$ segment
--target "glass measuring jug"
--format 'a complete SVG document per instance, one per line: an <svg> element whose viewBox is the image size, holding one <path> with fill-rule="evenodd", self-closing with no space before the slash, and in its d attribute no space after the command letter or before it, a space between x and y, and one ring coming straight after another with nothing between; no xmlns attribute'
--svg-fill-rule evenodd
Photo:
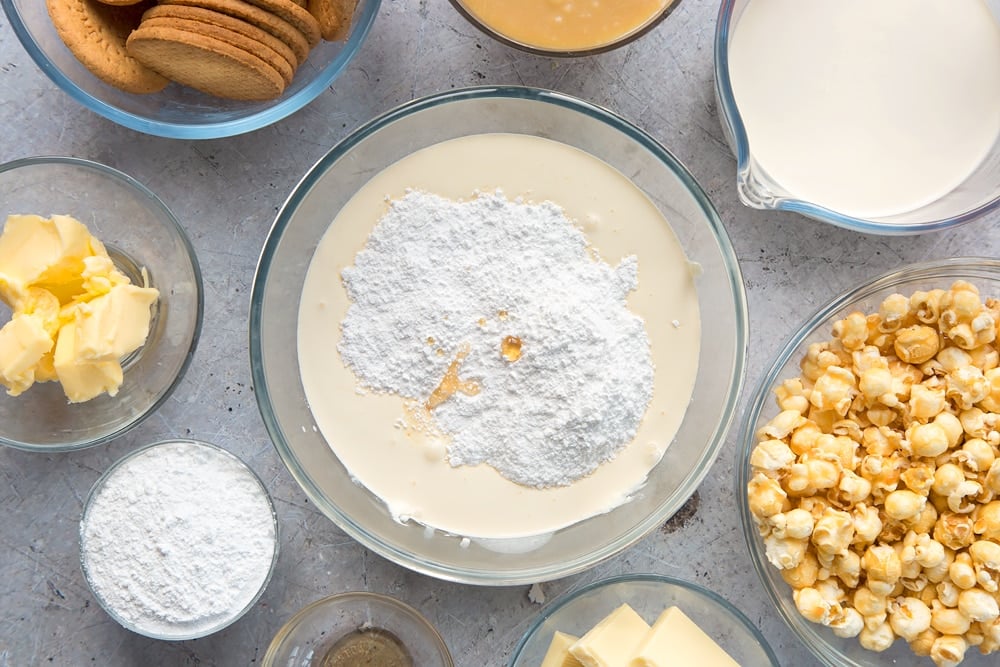
<svg viewBox="0 0 1000 667"><path fill-rule="evenodd" d="M715 65L716 93L721 123L727 139L737 159L737 185L740 198L746 205L756 208L794 211L818 220L862 232L881 234L910 234L945 229L1000 210L1000 131L993 135L991 141L981 144L985 156L960 183L943 194L910 209L879 215L853 215L824 206L781 183L764 169L748 136L746 114L741 115L734 92L730 57L735 29L751 2L768 2L772 0L723 0L719 10L715 39ZM983 28L1000 34L1000 0L981 0L986 9L981 14L993 25ZM825 160L823 153L817 146L815 160ZM1000 107L993 112L1000 120ZM795 86L795 81L787 81L789 87ZM824 76L818 70L814 76Z"/></svg>

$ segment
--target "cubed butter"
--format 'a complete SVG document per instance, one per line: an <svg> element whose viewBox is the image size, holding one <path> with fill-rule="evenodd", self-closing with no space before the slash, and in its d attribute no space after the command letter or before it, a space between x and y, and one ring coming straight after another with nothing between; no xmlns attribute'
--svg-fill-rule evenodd
<svg viewBox="0 0 1000 667"><path fill-rule="evenodd" d="M61 327L56 345L54 360L54 369L66 395L70 402L81 402L89 400L103 393L107 393L112 396L116 395L123 380L123 371L118 361L93 361L81 360L76 353L76 324L71 322Z"/></svg>
<svg viewBox="0 0 1000 667"><path fill-rule="evenodd" d="M75 353L78 361L116 361L140 347L149 335L150 308L157 299L159 293L155 289L139 287L131 284L120 284L114 286L109 292L77 307L75 315L76 337Z"/></svg>
<svg viewBox="0 0 1000 667"><path fill-rule="evenodd" d="M548 649L540 667L581 667L581 663L572 655L569 652L570 646L576 642L579 638L573 635L557 631L554 634Z"/></svg>
<svg viewBox="0 0 1000 667"><path fill-rule="evenodd" d="M72 298L74 302L86 302L108 293L117 285L130 284L129 278L116 269L112 260L107 255L95 255L84 259L84 270L82 278L81 292Z"/></svg>
<svg viewBox="0 0 1000 667"><path fill-rule="evenodd" d="M84 268L84 258L105 250L92 236L84 224L71 217L63 215L54 215L49 220L36 215L9 215L0 240L0 271L9 285L23 287L34 285L50 291L63 303L67 302L75 292L79 292Z"/></svg>
<svg viewBox="0 0 1000 667"><path fill-rule="evenodd" d="M16 314L0 330L0 382L7 388L10 395L17 396L31 386L35 380L35 368L39 362L53 347L53 339L46 330L42 319L29 314Z"/></svg>
<svg viewBox="0 0 1000 667"><path fill-rule="evenodd" d="M678 665L696 665L700 667L739 667L738 663L734 660L675 605L662 612L652 628L638 646L629 667L664 667Z"/></svg>
<svg viewBox="0 0 1000 667"><path fill-rule="evenodd" d="M606 617L570 647L570 653L585 667L628 667L637 647L651 629L638 613L627 604L623 604Z"/></svg>

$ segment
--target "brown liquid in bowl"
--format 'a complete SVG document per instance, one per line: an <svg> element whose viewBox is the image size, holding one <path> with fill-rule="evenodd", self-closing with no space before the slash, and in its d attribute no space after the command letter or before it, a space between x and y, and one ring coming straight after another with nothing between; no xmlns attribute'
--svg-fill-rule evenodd
<svg viewBox="0 0 1000 667"><path fill-rule="evenodd" d="M337 640L326 653L319 664L319 667L414 667L414 663L408 650L398 637L386 630L378 628L357 630Z"/></svg>

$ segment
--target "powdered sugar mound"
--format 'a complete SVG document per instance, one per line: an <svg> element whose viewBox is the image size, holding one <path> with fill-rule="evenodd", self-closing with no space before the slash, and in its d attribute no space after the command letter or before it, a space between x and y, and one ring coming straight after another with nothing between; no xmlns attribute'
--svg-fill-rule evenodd
<svg viewBox="0 0 1000 667"><path fill-rule="evenodd" d="M448 454L452 466L487 463L514 482L539 487L566 485L592 472L632 439L652 396L653 368L644 321L626 308L626 295L638 285L637 258L629 256L614 268L593 255L582 232L553 203L531 204L507 199L501 192L480 195L469 201L455 201L415 190L393 203L342 277L352 304L342 324L341 356L365 388L426 402L458 357L461 382L478 384L478 394L457 392L432 410L438 429L451 437ZM508 335L521 341L521 357L514 362L501 355L501 343Z"/></svg>

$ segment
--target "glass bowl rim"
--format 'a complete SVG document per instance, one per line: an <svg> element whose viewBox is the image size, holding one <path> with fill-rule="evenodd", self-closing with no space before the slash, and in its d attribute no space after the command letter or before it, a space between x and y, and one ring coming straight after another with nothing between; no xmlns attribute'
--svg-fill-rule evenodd
<svg viewBox="0 0 1000 667"><path fill-rule="evenodd" d="M198 258L190 239L177 218L161 199L146 186L133 177L117 169L92 160L69 156L47 155L20 158L0 164L0 174L24 167L33 167L49 165L63 165L99 173L136 191L167 222L180 241L190 262L196 291L195 299L196 305L195 321L190 343L176 375L158 398L144 410L105 435L69 444L47 445L10 440L0 433L0 445L31 452L65 452L83 449L107 443L123 435L139 425L160 408L171 396L184 377L195 354L200 337L204 315L204 292L203 279Z"/></svg>
<svg viewBox="0 0 1000 667"><path fill-rule="evenodd" d="M16 37L31 59L53 83L83 107L121 126L150 135L173 139L214 139L228 137L255 131L284 119L313 101L332 83L353 60L367 36L376 17L382 0L368 0L362 12L356 16L355 27L335 58L318 72L312 81L294 94L254 113L229 120L190 124L153 120L142 115L126 111L87 92L57 68L38 45L22 20L14 0L0 0L0 4Z"/></svg>
<svg viewBox="0 0 1000 667"><path fill-rule="evenodd" d="M736 253L719 215L704 190L680 161L666 148L645 131L612 111L564 93L526 86L474 86L433 94L404 103L378 116L355 130L339 142L315 163L295 186L278 213L260 252L251 292L249 326L251 371L258 407L271 440L288 471L319 510L352 538L392 562L422 574L449 581L475 585L510 586L554 579L577 573L624 550L641 539L684 504L708 473L725 441L734 418L744 379L747 353L748 325L746 294ZM569 109L605 123L647 150L679 180L699 209L727 273L729 287L735 306L734 320L736 324L733 367L728 377L728 391L719 421L692 471L664 504L645 521L636 524L619 539L603 548L569 561L498 573L444 565L386 544L327 501L312 482L283 436L282 428L272 410L271 391L263 371L261 331L263 298L276 250L294 212L303 197L330 166L383 127L409 115L448 103L480 99L509 99L528 100Z"/></svg>
<svg viewBox="0 0 1000 667"><path fill-rule="evenodd" d="M769 364L750 395L740 424L734 462L734 485L744 542L754 569L769 598L784 622L800 642L807 647L814 656L829 667L842 667L844 659L835 648L825 642L818 644L801 630L809 620L793 617L769 577L771 565L764 556L759 543L757 528L748 506L746 487L750 477L749 457L756 443L757 424L765 407L771 399L771 389L782 371L799 349L803 341L820 326L851 303L871 297L876 293L903 282L952 275L958 272L971 272L981 269L995 274L996 280L1000 281L1000 259L974 256L963 256L906 264L862 282L844 291L817 309L785 340L775 358Z"/></svg>
<svg viewBox="0 0 1000 667"><path fill-rule="evenodd" d="M434 645L445 662L446 667L453 667L454 661L449 649L440 633L424 614L411 605L396 598L385 594L368 591L347 591L326 596L308 604L287 619L277 631L269 644L262 660L264 666L271 665L274 659L272 654L288 635L315 612L332 605L336 607L343 603L349 603L355 601L367 601L385 605L401 612L419 625L425 632L427 637Z"/></svg>
<svg viewBox="0 0 1000 667"><path fill-rule="evenodd" d="M171 438L148 443L128 452L119 458L94 482L85 500L80 516L78 531L79 537L78 556L80 569L88 590L104 611L121 626L134 633L157 640L182 641L206 637L235 623L256 605L271 581L277 564L281 543L278 518L272 498L260 476L238 455L214 443L190 438ZM168 635L145 631L120 617L105 601L92 585L83 552L83 530L93 502L112 475L125 464L155 448L175 444L187 444L214 450L230 458L256 482L263 496L271 516L274 534L272 558L267 573L253 598L235 614L202 631Z"/></svg>
<svg viewBox="0 0 1000 667"><path fill-rule="evenodd" d="M506 667L514 667L525 647L548 619L579 598L593 591L625 583L651 583L679 587L697 594L730 613L759 645L775 667L779 665L777 658L761 631L753 625L747 616L730 602L714 591L695 583L671 576L653 573L630 573L603 578L563 594L542 608L518 642L512 652Z"/></svg>
<svg viewBox="0 0 1000 667"><path fill-rule="evenodd" d="M478 18L464 4L464 0L448 0L459 14L486 36L506 46L534 55L561 58L584 57L606 53L625 46L639 39L654 29L680 4L681 0L672 0L664 7L651 16L643 23L631 31L609 42L597 46L577 49L562 49L541 47L518 41L494 29Z"/></svg>
<svg viewBox="0 0 1000 667"><path fill-rule="evenodd" d="M970 222L1000 208L1000 193L993 199L960 214L937 220L907 224L878 222L843 214L809 202L791 197L781 198L771 209L793 212L846 229L862 233L882 235L911 235L948 229ZM730 33L733 29L737 0L721 0L717 18L713 49L714 59L715 88L720 108L720 119L733 139L736 155L738 180L747 171L751 157L748 136L734 97L729 70L728 42Z"/></svg>

